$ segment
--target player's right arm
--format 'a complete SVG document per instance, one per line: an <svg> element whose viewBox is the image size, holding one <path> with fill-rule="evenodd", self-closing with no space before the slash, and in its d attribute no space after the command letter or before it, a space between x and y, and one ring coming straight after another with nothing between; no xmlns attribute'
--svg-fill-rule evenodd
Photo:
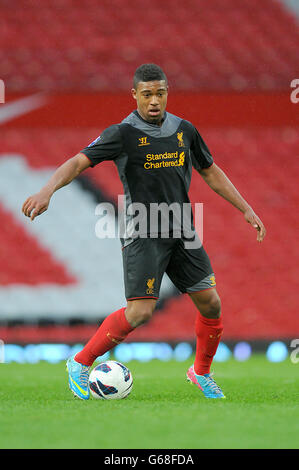
<svg viewBox="0 0 299 470"><path fill-rule="evenodd" d="M36 216L40 215L47 210L52 196L54 192L73 181L79 174L90 166L91 166L91 162L87 156L83 153L79 153L68 160L58 167L45 186L37 193L27 198L22 207L22 212L33 221Z"/></svg>
<svg viewBox="0 0 299 470"><path fill-rule="evenodd" d="M56 170L48 182L38 193L31 196L24 202L22 209L23 213L32 220L37 216L46 211L53 193L62 187L68 184L89 166L93 167L99 163L106 160L113 160L119 156L122 152L123 146L122 139L118 125L112 125L104 130L100 136L89 145L83 149L76 155L68 160L60 166Z"/></svg>

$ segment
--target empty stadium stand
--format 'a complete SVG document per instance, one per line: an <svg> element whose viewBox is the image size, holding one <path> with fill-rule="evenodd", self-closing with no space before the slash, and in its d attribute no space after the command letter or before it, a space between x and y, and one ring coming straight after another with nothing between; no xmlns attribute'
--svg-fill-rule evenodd
<svg viewBox="0 0 299 470"><path fill-rule="evenodd" d="M297 187L297 167L299 132L293 128L246 129L242 128L215 129L200 129L203 136L208 143L217 163L224 169L232 180L261 216L268 230L267 238L262 247L256 243L254 231L242 220L243 216L213 192L194 171L190 191L191 201L204 203L204 243L211 257L217 277L219 291L223 299L225 337L243 336L250 338L283 336L288 337L292 334L297 313L296 284L299 257L296 233L299 227L296 212L299 203ZM75 133L70 130L17 130L7 129L2 142L1 154L13 153L21 146L29 164L34 169L53 168L62 161L58 154L71 155L94 135L94 129L84 129ZM157 311L151 323L133 333L132 339L174 339L178 332L181 340L192 337L195 309L187 295L165 302L163 311ZM26 269L26 256L21 257L14 248L6 250L4 258L6 269L6 284L43 282L44 257L36 256L32 267L33 279L20 277L20 260L25 260L22 268ZM102 190L108 200L113 201L121 188L116 170L112 162L107 162L85 172ZM60 284L70 281L68 277L59 277L54 265L47 280ZM1 233L2 246L17 245L8 230ZM108 258L101 260L102 269L111 263L111 251ZM81 238L83 244L85 239L84 230L78 230L75 236ZM112 272L105 277L113 282L116 272ZM82 318L84 318L84 297L81 301ZM24 232L18 231L25 247ZM9 217L3 211L3 217L10 223ZM112 303L108 298L106 312ZM50 211L57 211L53 202ZM117 274L122 268L116 264ZM281 314L285 320L281 324ZM70 212L66 217L74 216Z"/></svg>
<svg viewBox="0 0 299 470"><path fill-rule="evenodd" d="M9 286L13 284L19 284L36 285L48 283L57 283L64 285L76 283L75 277L67 273L63 265L54 260L50 253L41 246L35 238L30 236L18 222L14 218L11 212L7 211L0 203L0 217L4 221L0 234L0 263L1 267L0 274L0 286ZM27 268L30 264L30 269Z"/></svg>
<svg viewBox="0 0 299 470"><path fill-rule="evenodd" d="M0 52L1 76L10 91L100 91L127 90L131 85L132 73L140 63L155 62L165 67L172 87L178 90L257 90L284 89L289 86L290 79L296 76L298 57L297 49L299 40L298 24L292 12L277 0L252 0L248 2L233 0L208 2L204 0L188 0L184 2L169 0L162 2L158 0L145 1L105 0L89 0L81 2L75 0L43 1L8 0L0 2L0 41L2 46Z"/></svg>
<svg viewBox="0 0 299 470"><path fill-rule="evenodd" d="M87 340L104 317L124 303L119 240L103 245L94 235L94 211L98 196L115 205L122 188L115 165L109 161L86 171L71 188L55 194L48 212L33 225L20 214L24 196L38 189L40 184L57 166L94 140L105 127L124 118L133 108L128 96L135 68L143 62L156 62L165 69L170 83L169 110L191 120L198 128L219 165L262 218L268 232L264 244L257 244L255 231L245 223L241 214L212 191L194 171L190 191L191 202L204 202L204 244L212 260L223 309L224 339L257 339L292 338L299 334L297 284L299 263L298 234L298 108L290 100L290 82L297 76L299 36L297 2L293 0L208 1L202 0L131 1L119 0L43 0L0 0L0 79L4 79L8 100L0 110L1 141L0 156L0 216L4 222L0 235L0 338L8 342L68 341L73 343ZM194 339L195 308L187 295L180 295L166 279L161 301L152 321L132 333L130 341L177 341ZM25 96L31 104L27 110L17 103L15 118L9 116L10 95L13 102ZM54 324L43 329L34 325L44 321Z"/></svg>

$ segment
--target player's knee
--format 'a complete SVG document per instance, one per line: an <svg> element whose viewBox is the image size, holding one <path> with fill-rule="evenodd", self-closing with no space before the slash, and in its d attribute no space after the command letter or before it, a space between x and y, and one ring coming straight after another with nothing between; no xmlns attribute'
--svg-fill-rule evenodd
<svg viewBox="0 0 299 470"><path fill-rule="evenodd" d="M219 318L221 315L221 302L219 297L218 294L213 296L212 296L208 305L207 312L208 316L211 318Z"/></svg>
<svg viewBox="0 0 299 470"><path fill-rule="evenodd" d="M133 327L136 327L146 323L151 319L152 315L152 311L149 309L143 308L141 308L137 310L133 312L132 311L131 318L131 322L130 322Z"/></svg>
<svg viewBox="0 0 299 470"><path fill-rule="evenodd" d="M137 302L137 304L131 305L127 307L126 312L126 316L131 326L136 327L148 322L151 318L154 310L154 306L149 302Z"/></svg>
<svg viewBox="0 0 299 470"><path fill-rule="evenodd" d="M220 318L221 314L221 301L219 296L216 291L212 290L214 291L210 291L210 295L208 300L205 304L200 310L203 315L209 318L216 318L214 319Z"/></svg>
<svg viewBox="0 0 299 470"><path fill-rule="evenodd" d="M138 312L137 317L138 325L140 325L148 322L151 318L153 313L151 309L142 309Z"/></svg>

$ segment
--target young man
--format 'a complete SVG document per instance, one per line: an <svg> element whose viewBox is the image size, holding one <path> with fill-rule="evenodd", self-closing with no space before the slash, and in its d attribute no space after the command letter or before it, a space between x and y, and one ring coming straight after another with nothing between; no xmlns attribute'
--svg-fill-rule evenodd
<svg viewBox="0 0 299 470"><path fill-rule="evenodd" d="M97 358L124 340L130 332L140 325L150 320L158 298L162 277L165 271L181 293L188 293L198 310L195 328L197 340L195 362L187 372L187 378L197 386L207 398L225 398L223 393L210 374L211 363L218 347L223 329L221 315L221 304L216 288L215 276L208 256L201 244L186 245L186 241L194 234L194 227L190 218L191 231L174 218L165 232L161 221L151 226L150 208L157 203L169 207L175 203L179 208L189 204L188 192L193 166L209 186L243 213L245 220L257 230L257 239L260 243L265 238L265 229L261 221L223 172L215 163L207 147L195 127L185 120L166 112L168 89L167 79L161 68L154 64L143 64L135 72L132 93L138 108L120 123L109 127L94 142L60 166L40 192L28 198L23 205L23 213L32 220L47 210L51 197L55 191L69 183L84 170L105 160L114 160L124 187L126 206L137 204L146 208L146 216L141 222L137 236L132 225L132 211L126 214L126 229L122 240L124 277L127 306L107 316L95 334L81 351L68 360L69 385L74 394L82 399L89 399L88 377L90 367Z"/></svg>

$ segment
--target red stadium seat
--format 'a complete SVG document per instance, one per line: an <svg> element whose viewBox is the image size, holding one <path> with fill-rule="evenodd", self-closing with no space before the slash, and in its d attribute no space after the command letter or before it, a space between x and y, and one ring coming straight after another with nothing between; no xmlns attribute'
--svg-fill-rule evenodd
<svg viewBox="0 0 299 470"><path fill-rule="evenodd" d="M291 337L298 308L298 301L296 295L299 260L297 237L299 227L297 213L299 198L297 187L297 168L299 136L298 130L293 128L279 128L257 129L228 128L222 129L201 129L202 136L207 142L217 162L226 172L236 186L249 201L265 223L269 233L262 245L257 244L255 231L243 219L242 215L212 191L194 171L190 192L191 201L204 203L204 244L211 258L217 278L218 290L222 298L225 330L225 338L234 338L241 334L248 338ZM91 141L99 133L96 129L68 130L20 130L6 129L2 141L1 154L18 152L21 146L29 164L35 168L53 168L63 161L60 155L71 156ZM25 281L32 284L58 278L60 283L73 281L53 262L49 263L48 255L38 256L31 274L27 280L26 256L21 257L19 238L9 235L10 231L3 230L0 235L0 246L8 246L1 277L3 284ZM132 340L167 338L176 339L179 330L181 339L187 339L192 335L195 309L188 296L184 295L165 304L163 310L156 312L153 321L133 333ZM85 172L108 198L115 201L122 188L113 162L107 162ZM19 235L23 238L27 235L22 230ZM9 217L5 212L3 219L8 221Z"/></svg>
<svg viewBox="0 0 299 470"><path fill-rule="evenodd" d="M22 0L12 0L0 7L0 17L5 19L1 26L0 36L4 59L1 63L1 76L10 90L26 92L32 90L73 91L126 90L130 87L132 74L137 65L144 62L156 62L165 68L173 89L216 90L268 89L273 90L287 87L291 77L295 77L297 69L297 47L299 40L299 32L295 17L276 0L252 0L250 4L236 0L206 2L205 0L174 1L128 2L121 0L99 3L90 0L81 4L72 0L54 3L46 0L39 4ZM150 14L145 19L148 4Z"/></svg>
<svg viewBox="0 0 299 470"><path fill-rule="evenodd" d="M57 260L54 260L50 253L43 248L34 238L29 235L17 221L13 218L11 213L0 204L0 215L2 220L5 221L0 232L0 246L6 248L0 251L0 263L1 267L0 276L0 285L7 286L18 284L32 285L51 284L51 283L64 285L76 283L76 279L64 270L64 266L60 264Z"/></svg>

